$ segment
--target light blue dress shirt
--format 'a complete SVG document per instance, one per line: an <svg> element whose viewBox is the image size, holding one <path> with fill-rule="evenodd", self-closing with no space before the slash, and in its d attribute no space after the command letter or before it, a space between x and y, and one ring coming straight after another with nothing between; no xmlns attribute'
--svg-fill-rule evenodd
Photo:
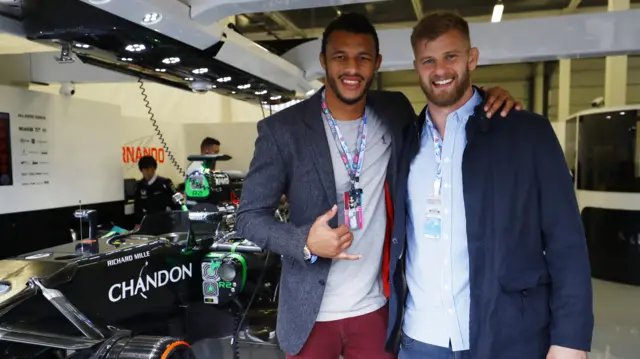
<svg viewBox="0 0 640 359"><path fill-rule="evenodd" d="M434 153L433 136L426 125L422 131L421 148L411 165L408 181L408 200L406 273L409 295L407 300L403 329L406 335L420 342L443 347L451 346L454 351L469 350L469 320L470 302L469 279L469 264L462 176L462 159L466 144L465 126L474 109L482 100L480 95L475 90L472 98L459 109L447 116L441 159L442 172L441 195L442 232L439 239L427 239L423 233L423 226L426 214L426 203L428 196L433 194L435 177L437 166ZM431 121L428 110L426 121Z"/></svg>

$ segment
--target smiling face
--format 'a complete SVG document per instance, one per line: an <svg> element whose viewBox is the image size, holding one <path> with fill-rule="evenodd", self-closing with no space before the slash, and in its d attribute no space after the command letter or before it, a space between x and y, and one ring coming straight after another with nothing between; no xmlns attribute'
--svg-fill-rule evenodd
<svg viewBox="0 0 640 359"><path fill-rule="evenodd" d="M346 31L337 30L331 33L328 38L325 54L320 53L320 60L326 74L327 87L333 92L340 101L348 105L355 104L364 98L373 81L375 72L379 69L382 58L377 52L374 38L368 34L351 33Z"/></svg>
<svg viewBox="0 0 640 359"><path fill-rule="evenodd" d="M432 40L426 39L418 41L414 49L415 58L414 63L415 70L419 74L421 87L430 104L440 107L450 107L456 105L471 88L470 72L477 68L478 52L477 48L470 48L469 42L461 32L456 30L451 30Z"/></svg>

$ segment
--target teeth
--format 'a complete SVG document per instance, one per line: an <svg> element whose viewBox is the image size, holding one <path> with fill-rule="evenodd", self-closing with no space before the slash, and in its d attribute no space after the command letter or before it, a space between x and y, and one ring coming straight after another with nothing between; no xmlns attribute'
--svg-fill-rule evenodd
<svg viewBox="0 0 640 359"><path fill-rule="evenodd" d="M359 83L359 81L347 80L343 80L344 83L351 85L355 85Z"/></svg>
<svg viewBox="0 0 640 359"><path fill-rule="evenodd" d="M448 79L448 80L437 81L433 82L438 85L444 85L449 83L452 82L452 79Z"/></svg>

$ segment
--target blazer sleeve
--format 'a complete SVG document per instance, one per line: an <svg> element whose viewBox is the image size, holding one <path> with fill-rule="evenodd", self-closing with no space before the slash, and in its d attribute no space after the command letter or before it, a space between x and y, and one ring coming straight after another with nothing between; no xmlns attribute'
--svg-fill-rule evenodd
<svg viewBox="0 0 640 359"><path fill-rule="evenodd" d="M550 300L551 320L551 344L590 352L594 324L591 273L585 235L569 169L566 163L561 146L549 121L545 118L541 118L535 132L535 162L537 179L540 190L538 207L541 211L541 223L545 247L545 256L552 283Z"/></svg>
<svg viewBox="0 0 640 359"><path fill-rule="evenodd" d="M288 180L287 167L276 139L269 128L268 119L258 122L258 136L255 143L255 152L243 184L243 189L237 215L236 228L240 234L260 247L297 260L304 264L304 248L312 223L301 226L296 226L290 222L286 223L280 222L275 219L275 211L282 197L287 192Z"/></svg>

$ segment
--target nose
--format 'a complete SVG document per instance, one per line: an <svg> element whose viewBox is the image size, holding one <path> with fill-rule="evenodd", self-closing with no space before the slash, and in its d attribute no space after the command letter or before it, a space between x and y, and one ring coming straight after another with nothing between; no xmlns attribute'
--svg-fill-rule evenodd
<svg viewBox="0 0 640 359"><path fill-rule="evenodd" d="M344 66L344 73L348 75L352 75L357 73L358 63L357 59L352 57L350 57L345 61Z"/></svg>
<svg viewBox="0 0 640 359"><path fill-rule="evenodd" d="M445 76L448 71L447 67L443 62L439 61L435 63L434 74L437 76Z"/></svg>

